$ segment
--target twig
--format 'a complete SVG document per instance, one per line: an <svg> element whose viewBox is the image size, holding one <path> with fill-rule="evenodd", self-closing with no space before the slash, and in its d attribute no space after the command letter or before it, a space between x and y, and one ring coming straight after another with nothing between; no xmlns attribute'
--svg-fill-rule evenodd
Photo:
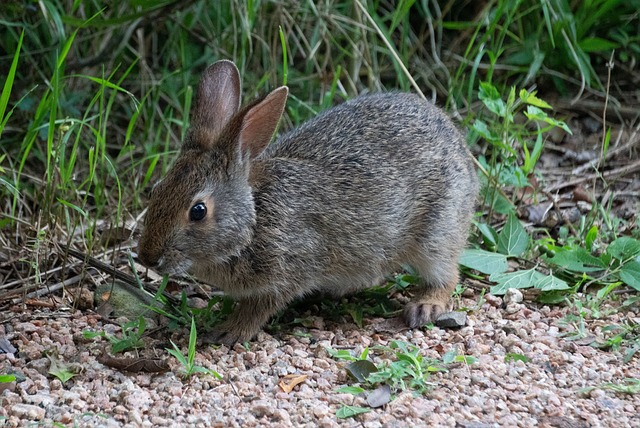
<svg viewBox="0 0 640 428"><path fill-rule="evenodd" d="M77 275L73 277L60 282L51 286L40 288L43 286L40 284L36 284L24 287L18 290L12 291L2 298L0 300L7 300L14 296L22 293L28 290L41 288L22 297L12 300L12 304L16 304L21 302L26 298L31 299L43 296L59 290L66 286L68 286L80 282L84 275Z"/></svg>
<svg viewBox="0 0 640 428"><path fill-rule="evenodd" d="M606 121L606 108L608 104L609 96L611 73L613 66L613 57L615 50L611 52L611 57L609 63L607 63L608 73L607 86L606 84L605 93L604 106L602 114L602 133L601 148L600 155L596 170L596 175L601 176L604 163L604 159L606 154L605 149L607 130ZM596 192L597 180L598 179L594 177L592 186L594 195Z"/></svg>
<svg viewBox="0 0 640 428"><path fill-rule="evenodd" d="M636 161L632 163L619 168L603 172L602 174L592 174L569 181L557 184L546 190L549 192L553 192L567 187L571 187L601 176L607 178L614 176L619 176L624 175L638 171L640 171L640 160L636 160Z"/></svg>
<svg viewBox="0 0 640 428"><path fill-rule="evenodd" d="M7 283L0 286L0 290L8 289L8 288L28 282L34 281L43 277L43 276L51 274L60 270L64 267L62 265L45 272L41 272L38 274L34 275ZM39 285L34 285L37 286Z"/></svg>
<svg viewBox="0 0 640 428"><path fill-rule="evenodd" d="M640 142L640 136L637 135L637 129L629 139L627 143L616 147L607 151L603 158L601 155L600 158L591 160L580 166L573 169L572 172L573 175L579 175L587 170L596 168L596 163L601 163L628 149L632 148L632 147ZM618 136L616 143L621 139L622 131Z"/></svg>
<svg viewBox="0 0 640 428"><path fill-rule="evenodd" d="M75 249L67 247L66 250L69 254L76 258L81 260L85 263L122 281L134 286L138 287L139 285L133 276L125 273L93 257Z"/></svg>

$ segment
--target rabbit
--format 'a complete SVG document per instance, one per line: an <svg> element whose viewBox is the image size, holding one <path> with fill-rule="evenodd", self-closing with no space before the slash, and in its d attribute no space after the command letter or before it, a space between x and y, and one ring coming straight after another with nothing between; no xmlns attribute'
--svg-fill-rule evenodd
<svg viewBox="0 0 640 428"><path fill-rule="evenodd" d="M240 109L240 74L234 63L223 59L207 67L198 86L190 125L174 166L152 189L137 252L138 259L146 266L166 275L192 275L221 289L237 303L232 314L205 337L205 343L231 344L251 340L271 317L296 299L315 292L339 296L376 285L406 263L414 267L422 279L416 298L404 307L403 318L410 329L422 326L450 308L452 293L458 281L458 258L464 249L477 198L478 182L473 160L463 137L448 117L439 108L411 93L380 93L356 97L320 114L270 143L284 111L289 89L283 86Z"/></svg>

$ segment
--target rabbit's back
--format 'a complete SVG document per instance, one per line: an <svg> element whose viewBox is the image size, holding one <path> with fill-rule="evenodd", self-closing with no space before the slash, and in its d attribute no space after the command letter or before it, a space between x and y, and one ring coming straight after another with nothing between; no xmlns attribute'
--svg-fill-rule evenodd
<svg viewBox="0 0 640 428"><path fill-rule="evenodd" d="M313 160L329 166L340 165L336 156L343 155L343 160L349 162L371 158L373 166L383 160L403 163L434 156L454 157L458 156L471 166L469 155L461 135L449 118L437 107L413 94L405 93L383 93L358 97L327 110L281 137L267 148L263 156L270 157L288 157Z"/></svg>
<svg viewBox="0 0 640 428"><path fill-rule="evenodd" d="M263 181L257 184L255 195L259 227L266 241L259 246L282 247L284 252L301 261L309 260L314 264L300 269L299 263L291 263L298 268L292 275L308 274L307 282L318 282L317 288L339 294L368 286L402 263L410 263L415 256L423 260L428 252L440 253L448 260L456 257L464 245L477 194L477 182L470 155L458 130L438 108L412 94L392 93L359 97L329 110L279 138L255 161L268 171ZM277 220L280 230L288 230L280 245L272 226Z"/></svg>

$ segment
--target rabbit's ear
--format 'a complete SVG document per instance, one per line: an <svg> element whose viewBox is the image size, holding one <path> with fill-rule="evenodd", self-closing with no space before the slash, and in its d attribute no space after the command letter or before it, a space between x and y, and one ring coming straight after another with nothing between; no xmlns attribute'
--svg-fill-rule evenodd
<svg viewBox="0 0 640 428"><path fill-rule="evenodd" d="M284 111L288 94L288 89L285 85L274 90L270 93L261 101L251 108L244 117L239 137L239 142L241 150L249 153L251 159L255 158L263 151L270 141L274 134L279 121Z"/></svg>
<svg viewBox="0 0 640 428"><path fill-rule="evenodd" d="M238 111L240 104L240 77L239 72L235 64L227 60L221 60L209 66L205 71L198 86L191 122L192 127L205 131L208 138L197 140L200 145L214 144L224 128L230 120Z"/></svg>

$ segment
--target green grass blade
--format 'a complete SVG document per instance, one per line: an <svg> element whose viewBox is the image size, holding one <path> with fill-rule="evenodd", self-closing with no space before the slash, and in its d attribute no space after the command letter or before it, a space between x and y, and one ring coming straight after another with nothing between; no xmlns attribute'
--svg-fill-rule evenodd
<svg viewBox="0 0 640 428"><path fill-rule="evenodd" d="M287 85L288 66L287 59L287 48L285 35L283 30L281 26L279 26L279 33L282 50L283 68L283 86Z"/></svg>
<svg viewBox="0 0 640 428"><path fill-rule="evenodd" d="M0 136L1 136L6 123L11 114L11 112L5 118L5 114L14 81L24 35L24 29L20 36L16 50L2 92L0 95Z"/></svg>

